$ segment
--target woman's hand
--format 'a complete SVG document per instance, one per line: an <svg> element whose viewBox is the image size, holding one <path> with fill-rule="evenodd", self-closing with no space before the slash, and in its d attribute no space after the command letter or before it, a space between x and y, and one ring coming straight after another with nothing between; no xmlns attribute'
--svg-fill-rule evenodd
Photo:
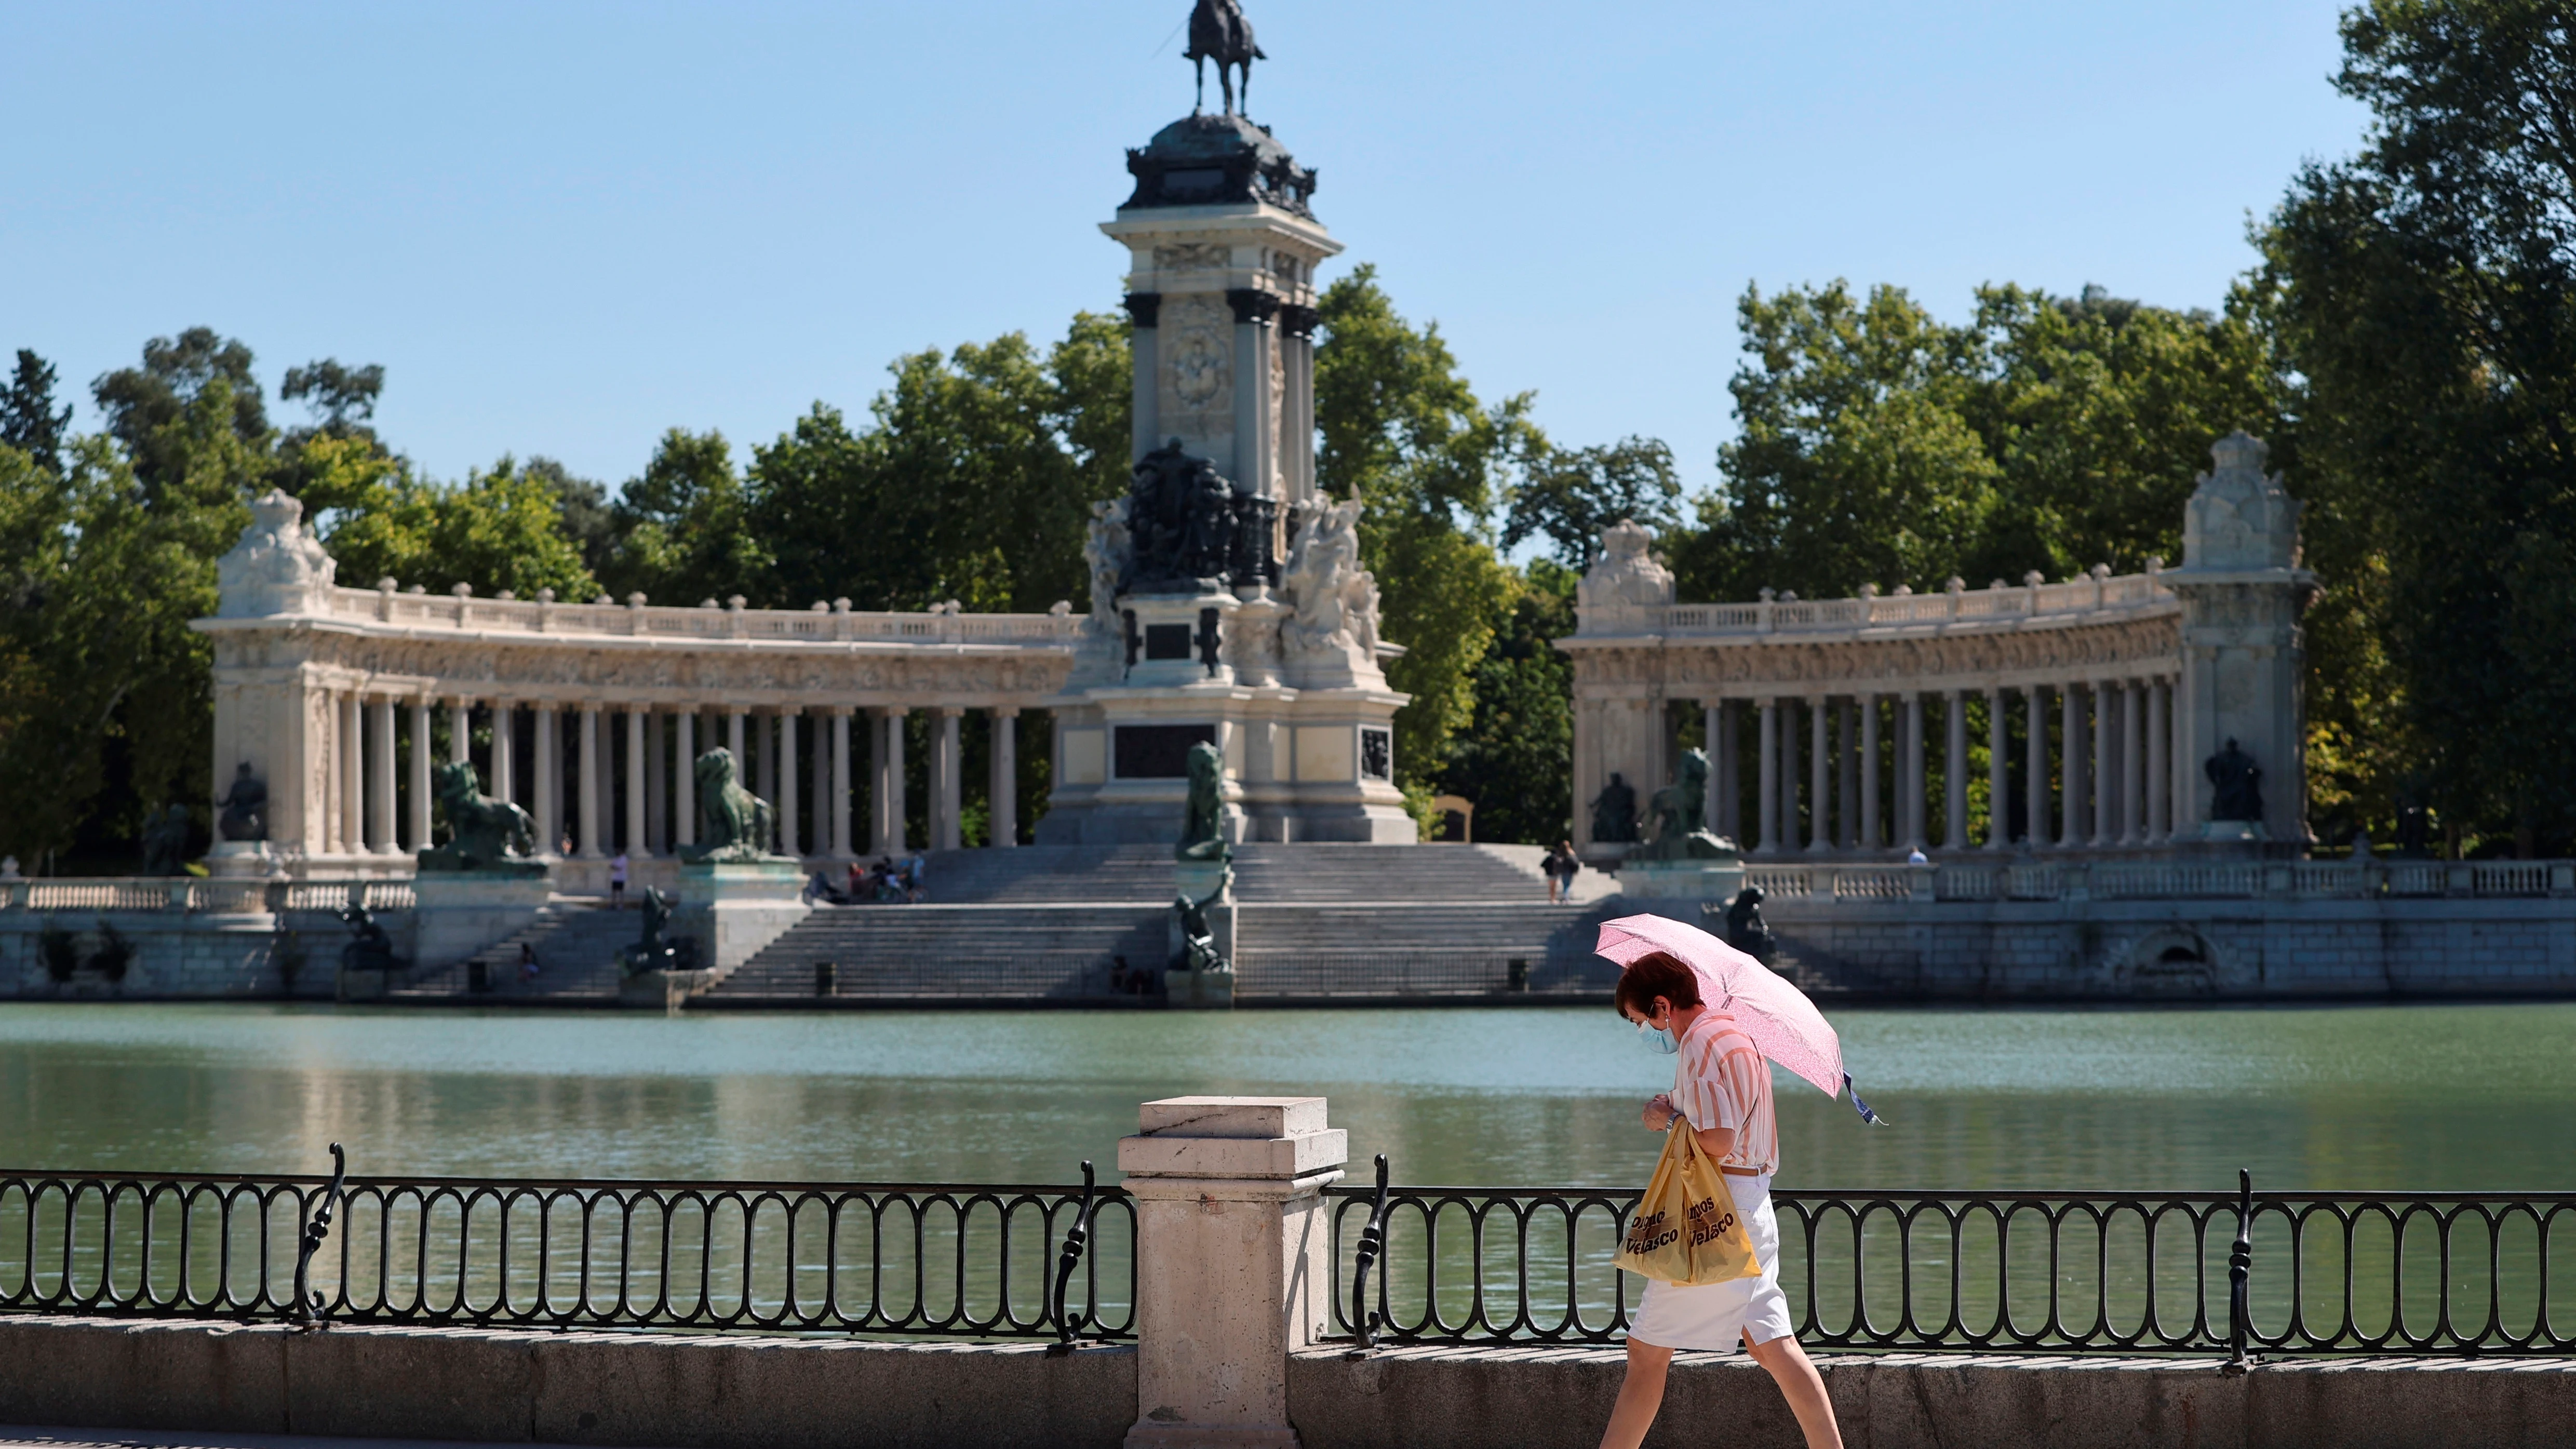
<svg viewBox="0 0 2576 1449"><path fill-rule="evenodd" d="M1678 1113L1671 1102L1668 1094L1660 1093L1646 1103L1641 1113L1641 1123L1648 1129L1661 1132L1668 1130Z"/></svg>

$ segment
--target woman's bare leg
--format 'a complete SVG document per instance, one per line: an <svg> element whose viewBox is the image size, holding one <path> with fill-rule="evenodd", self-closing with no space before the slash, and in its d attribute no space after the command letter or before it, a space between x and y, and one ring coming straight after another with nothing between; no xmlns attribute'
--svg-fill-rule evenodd
<svg viewBox="0 0 2576 1449"><path fill-rule="evenodd" d="M1755 1345L1746 1337L1749 1354L1772 1375L1804 1433L1808 1449L1841 1449L1842 1442L1832 1406L1821 1376L1793 1337L1783 1337ZM1620 1403L1625 1407L1625 1389Z"/></svg>
<svg viewBox="0 0 2576 1449"><path fill-rule="evenodd" d="M1638 1449L1660 1407L1673 1350L1644 1343L1632 1337L1627 1342L1627 1367L1620 1392L1600 1449Z"/></svg>

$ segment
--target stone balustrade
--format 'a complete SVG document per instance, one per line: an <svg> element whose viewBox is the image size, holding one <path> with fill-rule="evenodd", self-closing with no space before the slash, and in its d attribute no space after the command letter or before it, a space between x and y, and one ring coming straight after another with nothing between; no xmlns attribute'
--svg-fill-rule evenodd
<svg viewBox="0 0 2576 1449"><path fill-rule="evenodd" d="M2441 861L2350 860L2184 862L2160 861L1981 864L1951 862L1885 865L1830 863L1751 866L1745 884L1762 890L1769 902L1814 905L1886 902L2290 900L2356 900L2385 898L2520 899L2576 897L2576 860Z"/></svg>
<svg viewBox="0 0 2576 1449"><path fill-rule="evenodd" d="M374 878L339 880L285 879L203 879L191 877L99 877L55 879L0 879L0 912L165 913L196 915L251 915L293 912L333 912L357 906L375 913L415 909L415 887L408 881Z"/></svg>

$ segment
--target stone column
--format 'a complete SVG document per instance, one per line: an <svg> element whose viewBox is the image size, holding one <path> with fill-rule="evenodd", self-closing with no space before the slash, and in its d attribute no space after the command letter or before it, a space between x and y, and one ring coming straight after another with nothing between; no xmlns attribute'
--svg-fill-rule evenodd
<svg viewBox="0 0 2576 1449"><path fill-rule="evenodd" d="M1128 293L1124 304L1131 317L1132 389L1131 397L1132 457L1141 458L1163 442L1157 430L1158 385L1157 326L1160 293Z"/></svg>
<svg viewBox="0 0 2576 1449"><path fill-rule="evenodd" d="M1965 690L1954 688L1947 691L1947 729L1945 739L1945 812L1944 849L1962 851L1966 846L1968 740Z"/></svg>
<svg viewBox="0 0 2576 1449"><path fill-rule="evenodd" d="M833 851L830 829L834 781L829 752L829 728L824 722L830 715L830 707L819 707L808 711L816 716L816 725L811 733L810 758L804 767L809 771L810 809L810 856L827 858Z"/></svg>
<svg viewBox="0 0 2576 1449"><path fill-rule="evenodd" d="M1017 809L1016 720L1020 711L1015 707L996 707L988 715L989 733L990 779L988 789L989 845L998 848L1016 847Z"/></svg>
<svg viewBox="0 0 2576 1449"><path fill-rule="evenodd" d="M1902 697L1904 715L1902 727L1903 777L1901 807L1905 817L1903 848L1910 852L1925 848L1928 827L1926 752L1922 693L1908 690Z"/></svg>
<svg viewBox="0 0 2576 1449"><path fill-rule="evenodd" d="M778 848L782 854L802 859L804 853L798 797L800 784L797 774L797 711L791 707L779 710L775 722L774 753L778 762L775 772L780 792L776 802L776 815L780 837Z"/></svg>
<svg viewBox="0 0 2576 1449"><path fill-rule="evenodd" d="M646 839L656 854L667 853L671 847L667 802L669 774L664 711L648 706L645 712L645 760Z"/></svg>
<svg viewBox="0 0 2576 1449"><path fill-rule="evenodd" d="M2071 683L2060 687L2060 842L2070 849L2085 844L2086 758L2086 748L2081 685Z"/></svg>
<svg viewBox="0 0 2576 1449"><path fill-rule="evenodd" d="M2145 763L2146 767L2146 840L2149 845L2165 845L2171 833L2170 743L2168 733L2170 693L2167 681L2160 676L2151 682L2146 715Z"/></svg>
<svg viewBox="0 0 2576 1449"><path fill-rule="evenodd" d="M2047 727L2047 688L2041 684L2026 687L2027 731L2025 770L2026 812L2023 824L2024 832L2034 849L2047 848L2051 843L2049 825L2050 795L2050 751Z"/></svg>
<svg viewBox="0 0 2576 1449"><path fill-rule="evenodd" d="M1999 686L1989 686L1986 691L1989 717L1989 827L1985 843L1987 849L2008 850L2011 841L2007 717L2004 689Z"/></svg>
<svg viewBox="0 0 2576 1449"><path fill-rule="evenodd" d="M1858 696L1861 712L1860 850L1877 850L1881 844L1881 769L1879 759L1880 724L1879 697L1873 693Z"/></svg>
<svg viewBox="0 0 2576 1449"><path fill-rule="evenodd" d="M1720 833L1732 842L1742 843L1741 814L1739 714L1734 700L1722 699L1715 703L1717 762L1713 774L1719 782L1716 814L1711 817Z"/></svg>
<svg viewBox="0 0 2576 1449"><path fill-rule="evenodd" d="M1857 697L1845 697L1840 711L1839 742L1840 775L1838 797L1839 842L1846 851L1861 849L1861 837L1859 780L1861 767L1858 735L1860 708Z"/></svg>
<svg viewBox="0 0 2576 1449"><path fill-rule="evenodd" d="M410 826L408 850L415 852L432 847L432 817L431 758L433 749L430 700L425 694L414 698L411 711L410 730L412 748L409 766Z"/></svg>
<svg viewBox="0 0 2576 1449"><path fill-rule="evenodd" d="M1829 806L1833 762L1829 734L1833 702L1827 697L1814 697L1807 702L1810 719L1810 818L1806 850L1812 853L1830 851L1833 841L1831 814Z"/></svg>
<svg viewBox="0 0 2576 1449"><path fill-rule="evenodd" d="M2092 684L2093 805L2091 842L2097 848L2106 848L2115 843L2116 762L2113 757L2113 734L2116 710L2111 695L2112 686L2102 682Z"/></svg>
<svg viewBox="0 0 2576 1449"><path fill-rule="evenodd" d="M727 746L734 759L738 780L748 788L751 782L751 764L746 746L746 724L747 706L729 706L727 728Z"/></svg>
<svg viewBox="0 0 2576 1449"><path fill-rule="evenodd" d="M449 762L471 763L470 713L472 698L458 695L449 701L450 740L447 757ZM495 751L500 749L496 710ZM495 789L493 793L498 797L499 792Z"/></svg>
<svg viewBox="0 0 2576 1449"><path fill-rule="evenodd" d="M772 803L774 812L779 803L778 734L778 716L774 710L763 710L754 717L762 721L756 728L758 762L755 772L750 761L746 760L743 767L747 785L756 777L755 793Z"/></svg>
<svg viewBox="0 0 2576 1449"><path fill-rule="evenodd" d="M601 836L600 705L595 701L584 701L580 707L578 749L577 853L584 858L596 859L603 856Z"/></svg>
<svg viewBox="0 0 2576 1449"><path fill-rule="evenodd" d="M1139 1135L1120 1141L1119 1166L1136 1209L1137 1420L1125 1439L1126 1449L1295 1449L1287 1390L1288 1357L1321 1341L1331 1319L1331 1232L1322 1191L1341 1179L1348 1134L1328 1127L1326 1098L1183 1097L1142 1104Z"/></svg>
<svg viewBox="0 0 2576 1449"><path fill-rule="evenodd" d="M2146 754L2143 738L2143 685L2138 680L2124 681L2121 691L2122 708L2121 765L2122 796L2121 839L2125 846L2143 845L2146 826L2143 769Z"/></svg>
<svg viewBox="0 0 2576 1449"><path fill-rule="evenodd" d="M371 798L368 816L367 846L371 853L382 855L396 854L396 738L395 703L390 696L378 696L374 701L371 738L368 742L370 761L368 792Z"/></svg>
<svg viewBox="0 0 2576 1449"><path fill-rule="evenodd" d="M647 762L645 716L642 711L631 708L625 712L627 754L625 774L625 850L632 860L648 859L654 854L649 834L647 803Z"/></svg>
<svg viewBox="0 0 2576 1449"><path fill-rule="evenodd" d="M1778 779L1779 700L1765 697L1758 703L1759 723L1757 800L1759 817L1760 837L1757 848L1763 854L1776 854L1780 851Z"/></svg>
<svg viewBox="0 0 2576 1449"><path fill-rule="evenodd" d="M931 771L933 793L931 831L931 848L951 851L962 847L962 754L961 725L963 708L943 705L935 710L936 728Z"/></svg>
<svg viewBox="0 0 2576 1449"><path fill-rule="evenodd" d="M850 713L846 707L834 706L831 710L831 849L834 857L846 860L852 856L850 801L851 770L849 729Z"/></svg>
<svg viewBox="0 0 2576 1449"><path fill-rule="evenodd" d="M1266 496L1276 496L1275 417L1272 385L1278 361L1275 355L1276 315L1281 301L1275 294L1255 289L1231 289L1226 296L1235 320L1233 372L1234 457L1231 477L1252 492Z"/></svg>
<svg viewBox="0 0 2576 1449"><path fill-rule="evenodd" d="M675 847L693 845L698 813L695 786L695 727L698 713L693 709L686 709L674 714L675 743L673 765L673 836Z"/></svg>
<svg viewBox="0 0 2576 1449"><path fill-rule="evenodd" d="M559 706L554 700L541 700L536 705L532 783L535 793L533 813L540 854L552 857L558 853L562 837L561 825L559 777L561 756L559 732Z"/></svg>
<svg viewBox="0 0 2576 1449"><path fill-rule="evenodd" d="M355 691L343 694L339 710L340 760L338 787L340 806L340 829L336 840L340 853L358 855L365 849L363 749L364 720L362 699Z"/></svg>
<svg viewBox="0 0 2576 1449"><path fill-rule="evenodd" d="M515 800L515 730L514 703L506 699L494 699L490 709L492 736L490 793L497 800Z"/></svg>
<svg viewBox="0 0 2576 1449"><path fill-rule="evenodd" d="M901 707L888 707L881 712L880 726L883 742L876 791L880 813L878 841L873 853L884 855L908 854L905 764L905 721L909 711Z"/></svg>

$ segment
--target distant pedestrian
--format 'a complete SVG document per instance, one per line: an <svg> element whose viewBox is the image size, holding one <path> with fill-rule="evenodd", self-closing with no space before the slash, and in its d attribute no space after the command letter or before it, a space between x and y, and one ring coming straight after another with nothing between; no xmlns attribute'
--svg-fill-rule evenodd
<svg viewBox="0 0 2576 1449"><path fill-rule="evenodd" d="M1542 869L1547 878L1550 904L1570 902L1573 881L1581 869L1580 859L1570 841L1561 839L1542 861Z"/></svg>
<svg viewBox="0 0 2576 1449"><path fill-rule="evenodd" d="M612 909L621 909L628 880L629 857L622 849L610 862L610 885Z"/></svg>
<svg viewBox="0 0 2576 1449"><path fill-rule="evenodd" d="M523 941L519 948L519 972L522 980L533 981L538 977L540 969L538 960L531 944Z"/></svg>
<svg viewBox="0 0 2576 1449"><path fill-rule="evenodd" d="M903 882L906 898L909 903L919 903L926 898L926 860L918 851L908 857L903 866Z"/></svg>

